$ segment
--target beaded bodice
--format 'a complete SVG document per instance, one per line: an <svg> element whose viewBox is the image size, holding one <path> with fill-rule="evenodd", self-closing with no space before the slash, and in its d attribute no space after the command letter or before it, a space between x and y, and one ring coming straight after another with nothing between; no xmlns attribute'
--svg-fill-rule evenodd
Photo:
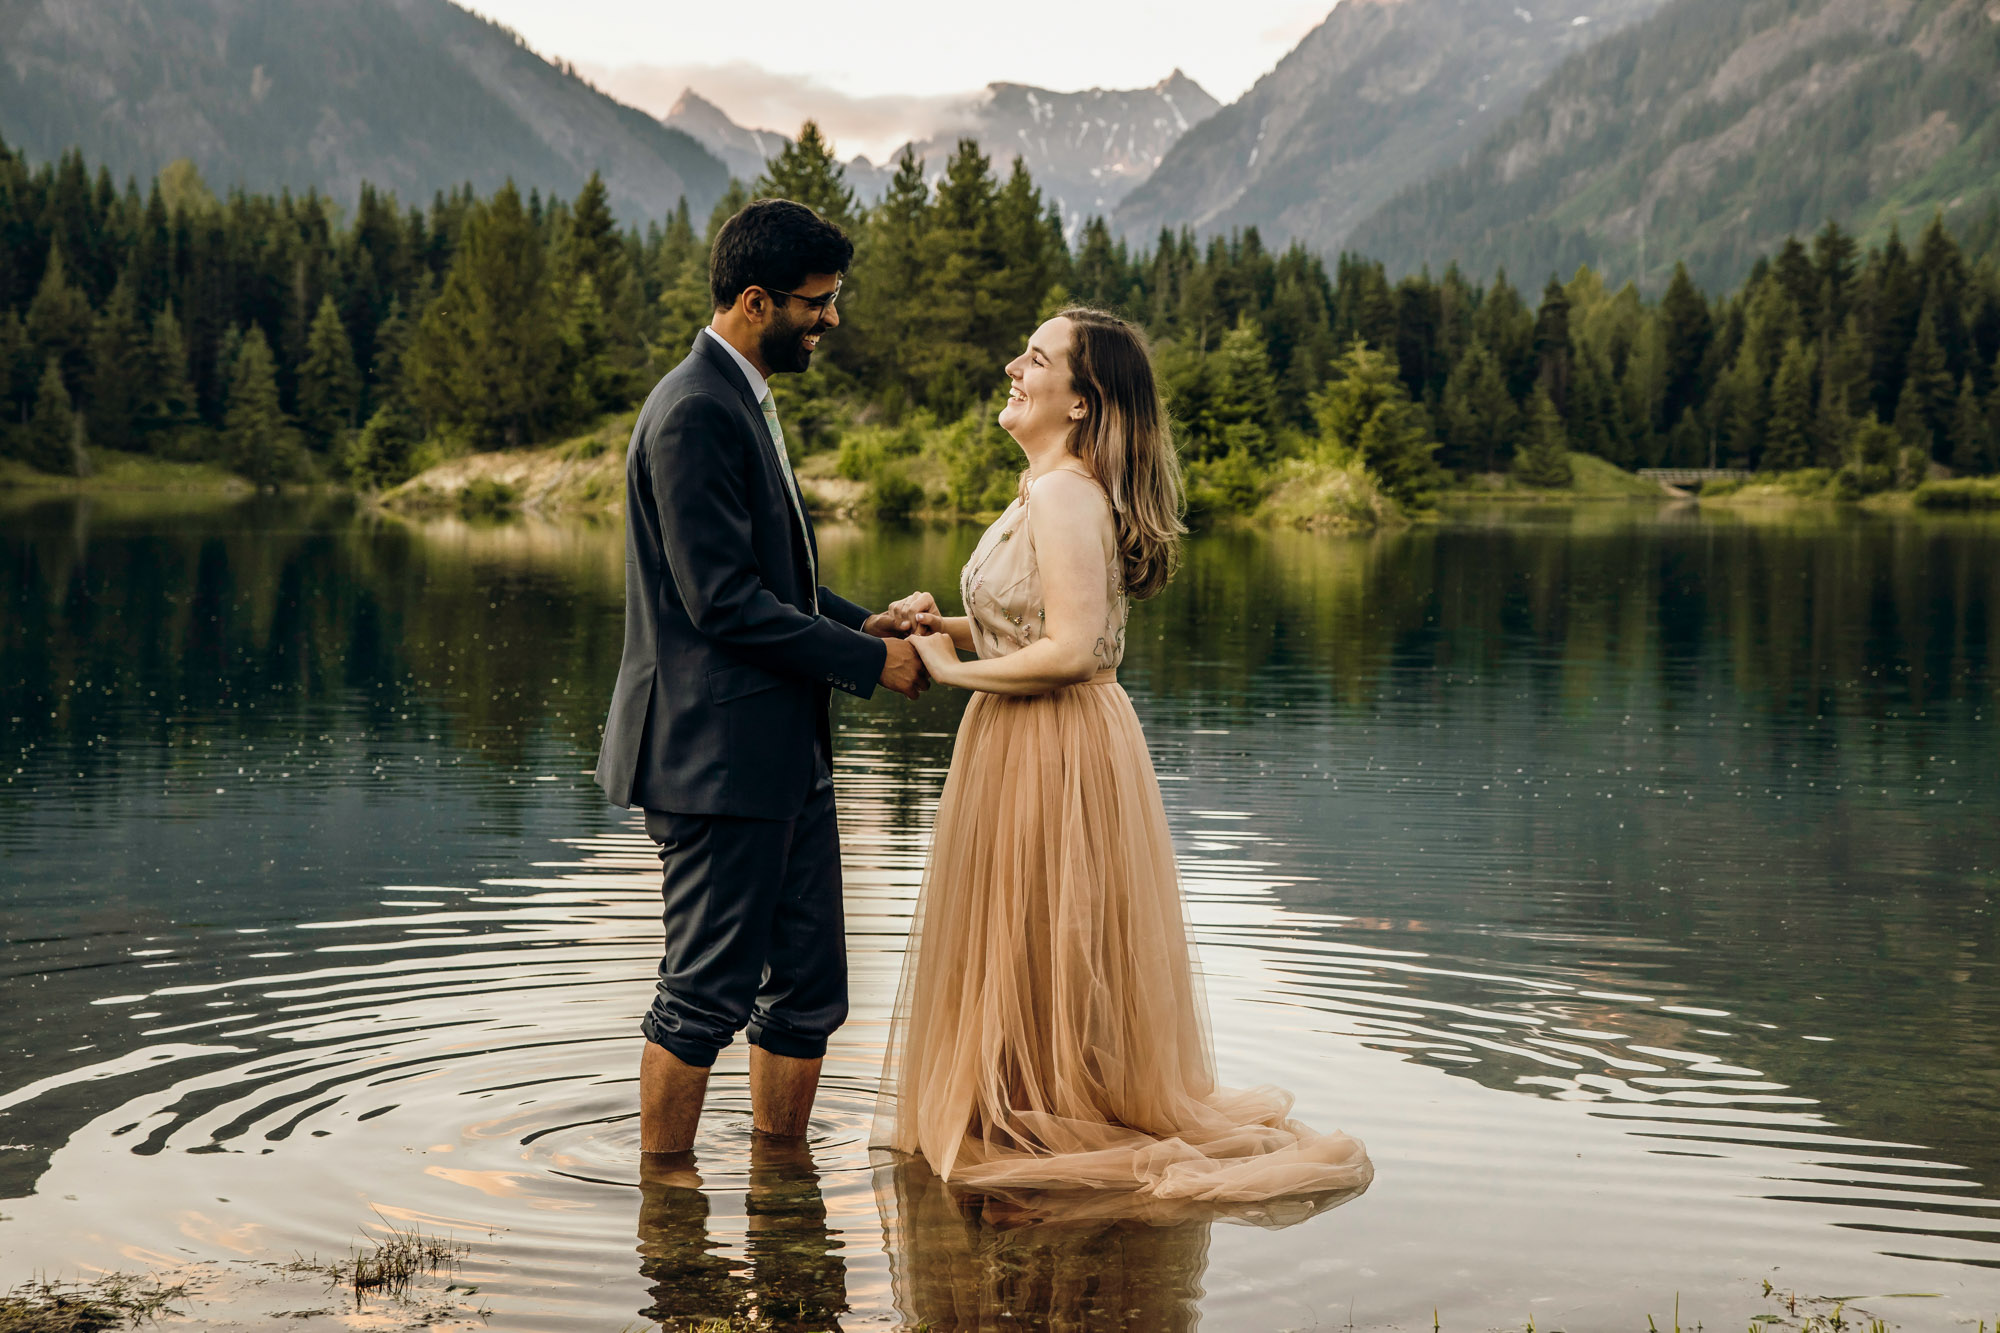
<svg viewBox="0 0 2000 1333"><path fill-rule="evenodd" d="M960 589L977 656L983 659L1003 656L1037 641L1045 629L1046 612L1043 587L1035 556L1028 485L1023 492L985 532L961 572ZM1106 617L1096 650L1100 670L1115 669L1122 660L1128 608L1121 572L1115 554L1106 571ZM1112 522L1108 503L1103 514L1105 524Z"/></svg>

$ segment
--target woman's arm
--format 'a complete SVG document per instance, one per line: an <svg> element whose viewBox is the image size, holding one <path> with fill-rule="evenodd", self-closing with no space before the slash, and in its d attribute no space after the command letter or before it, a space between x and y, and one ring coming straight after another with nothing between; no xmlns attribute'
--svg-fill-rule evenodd
<svg viewBox="0 0 2000 1333"><path fill-rule="evenodd" d="M1039 695L1090 679L1101 664L1099 652L1109 611L1108 567L1113 556L1113 536L1109 512L1101 492L1093 483L1075 473L1059 470L1044 475L1035 484L1030 526L1043 587L1046 616L1042 636L1028 646L999 658L961 661L954 648L970 646L969 620L963 641L953 626L946 634L918 636L912 640L933 680L943 684L996 694Z"/></svg>

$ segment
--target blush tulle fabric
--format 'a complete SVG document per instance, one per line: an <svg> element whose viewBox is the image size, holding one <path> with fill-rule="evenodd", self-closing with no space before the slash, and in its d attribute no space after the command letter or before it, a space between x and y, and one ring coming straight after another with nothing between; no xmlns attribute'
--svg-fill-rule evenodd
<svg viewBox="0 0 2000 1333"><path fill-rule="evenodd" d="M1163 803L1139 722L1125 690L1101 670L1099 680L1031 698L974 693L963 717L939 808L892 1027L872 1143L920 1156L944 1182L974 1189L1093 1189L1220 1204L1366 1187L1373 1170L1362 1143L1341 1133L1319 1133L1290 1118L1291 1095L1273 1087L1231 1090L1216 1085L1203 995L1195 967ZM1002 580L1024 602L1039 602L1038 580ZM1032 561L1021 522L1008 558Z"/></svg>

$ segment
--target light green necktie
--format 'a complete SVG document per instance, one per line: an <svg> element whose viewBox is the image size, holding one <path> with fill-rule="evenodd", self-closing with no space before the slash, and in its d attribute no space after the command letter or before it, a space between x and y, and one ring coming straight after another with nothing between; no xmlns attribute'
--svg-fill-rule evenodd
<svg viewBox="0 0 2000 1333"><path fill-rule="evenodd" d="M802 542L807 553L812 587L811 592L813 610L817 614L817 571L810 536L807 530L802 500L788 457L783 430L779 421L773 395L767 391L760 403L762 414L777 453L777 463L788 490L799 526Z"/></svg>

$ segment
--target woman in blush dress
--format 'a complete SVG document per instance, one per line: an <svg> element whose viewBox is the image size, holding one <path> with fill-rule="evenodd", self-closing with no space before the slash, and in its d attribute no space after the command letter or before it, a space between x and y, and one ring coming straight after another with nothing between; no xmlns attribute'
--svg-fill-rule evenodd
<svg viewBox="0 0 2000 1333"><path fill-rule="evenodd" d="M1366 1187L1373 1170L1362 1144L1340 1133L1318 1133L1288 1118L1291 1095L1274 1088L1219 1088L1162 799L1138 719L1117 679L1129 600L1158 594L1176 569L1181 485L1148 350L1137 330L1105 312L1072 308L1042 324L1007 370L1012 389L998 420L1028 456L1019 496L985 533L960 576L966 616L945 618L927 593L895 606L935 682L974 691L956 738L894 1015L873 1144L923 1158L944 1181L976 1190L1088 1187L1172 1199L1233 1203Z"/></svg>

